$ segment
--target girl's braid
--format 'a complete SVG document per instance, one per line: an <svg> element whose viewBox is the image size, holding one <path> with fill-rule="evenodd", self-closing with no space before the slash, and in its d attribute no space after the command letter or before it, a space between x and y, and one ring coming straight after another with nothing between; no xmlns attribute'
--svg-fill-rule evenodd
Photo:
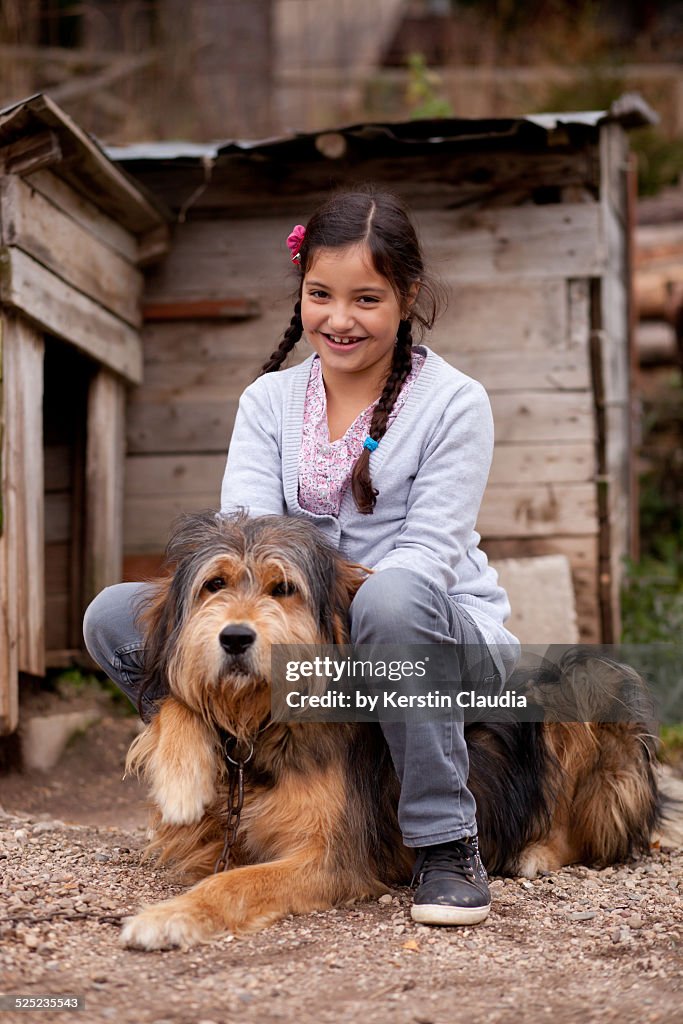
<svg viewBox="0 0 683 1024"><path fill-rule="evenodd" d="M289 326L285 331L278 349L274 351L262 367L259 375L279 370L289 353L301 338L303 334L303 325L301 317L301 303L299 299L294 306L294 312Z"/></svg>
<svg viewBox="0 0 683 1024"><path fill-rule="evenodd" d="M391 370L383 391L374 409L368 436L379 442L386 432L388 420L401 389L412 368L412 330L410 320L403 320L399 325ZM358 510L364 514L372 514L378 493L372 484L369 465L370 451L364 448L354 466L352 477L352 491Z"/></svg>

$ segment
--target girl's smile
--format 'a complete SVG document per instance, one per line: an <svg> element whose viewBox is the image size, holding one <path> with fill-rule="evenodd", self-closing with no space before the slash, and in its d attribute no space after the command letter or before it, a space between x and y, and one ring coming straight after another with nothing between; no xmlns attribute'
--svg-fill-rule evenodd
<svg viewBox="0 0 683 1024"><path fill-rule="evenodd" d="M380 393L390 370L401 313L399 301L389 281L374 269L369 251L365 245L360 244L338 249L320 249L303 279L301 306L301 315L306 337L321 359L323 375L327 387L342 382L339 378L344 375L345 387L351 384Z"/></svg>

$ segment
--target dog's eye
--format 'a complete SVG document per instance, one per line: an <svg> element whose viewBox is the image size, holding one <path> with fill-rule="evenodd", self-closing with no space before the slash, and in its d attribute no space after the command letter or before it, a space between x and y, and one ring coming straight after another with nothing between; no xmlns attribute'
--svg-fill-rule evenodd
<svg viewBox="0 0 683 1024"><path fill-rule="evenodd" d="M204 589L212 593L218 592L226 586L225 580L221 577L214 577L205 582Z"/></svg>
<svg viewBox="0 0 683 1024"><path fill-rule="evenodd" d="M280 597L290 596L296 593L296 586L288 581L280 581L272 586L270 592L271 596Z"/></svg>

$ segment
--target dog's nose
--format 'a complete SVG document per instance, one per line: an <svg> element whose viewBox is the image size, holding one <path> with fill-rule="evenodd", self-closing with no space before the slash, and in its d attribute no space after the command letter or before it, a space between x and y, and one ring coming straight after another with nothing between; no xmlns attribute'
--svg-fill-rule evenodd
<svg viewBox="0 0 683 1024"><path fill-rule="evenodd" d="M238 655L244 653L254 642L256 638L256 632L244 623L239 623L224 627L219 634L219 641L224 650L231 655Z"/></svg>

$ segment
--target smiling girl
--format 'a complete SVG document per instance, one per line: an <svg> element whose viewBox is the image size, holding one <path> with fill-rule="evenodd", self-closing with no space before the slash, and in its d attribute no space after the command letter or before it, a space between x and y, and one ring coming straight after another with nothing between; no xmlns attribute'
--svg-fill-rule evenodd
<svg viewBox="0 0 683 1024"><path fill-rule="evenodd" d="M245 509L252 515L291 515L310 520L349 559L373 570L357 591L350 608L351 642L358 645L449 645L455 685L500 687L516 662L519 643L503 626L510 604L480 548L475 526L492 459L493 427L489 401L482 386L453 367L425 345L415 345L412 331L431 328L437 312L436 294L425 269L416 233L401 202L390 194L368 190L337 193L318 209L305 228L299 224L286 240L299 278L293 316L280 344L240 399L222 487L222 513ZM475 801L467 786L469 764L462 717L456 708L452 715L381 723L401 785L399 820L405 844L416 849L414 920L429 924L475 924L488 916L490 900L486 873L478 853ZM140 685L143 642L134 612L144 584L121 584L103 591L88 609L84 629L88 650L114 681L136 702ZM299 365L279 371L288 354L304 336L314 352ZM143 697L143 710L151 715L156 708Z"/></svg>
<svg viewBox="0 0 683 1024"><path fill-rule="evenodd" d="M298 225L286 240L300 279L294 314L280 344L241 398L222 488L222 510L227 513L245 506L252 515L283 514L308 518L350 559L374 570L357 592L349 613L353 644L449 644L462 682L501 686L517 660L518 642L502 625L510 610L506 596L480 548L475 526L492 458L494 424L484 387L454 368L426 346L414 344L413 328L430 329L437 313L436 292L426 272L417 236L405 208L395 196L370 189L336 194L313 215L306 227ZM429 924L474 924L488 916L490 901L486 873L478 854L475 800L467 787L468 759L462 724L455 710L453 717L381 723L401 784L399 819L405 844L416 849L414 920ZM303 336L314 351L302 364L277 373L289 353Z"/></svg>

